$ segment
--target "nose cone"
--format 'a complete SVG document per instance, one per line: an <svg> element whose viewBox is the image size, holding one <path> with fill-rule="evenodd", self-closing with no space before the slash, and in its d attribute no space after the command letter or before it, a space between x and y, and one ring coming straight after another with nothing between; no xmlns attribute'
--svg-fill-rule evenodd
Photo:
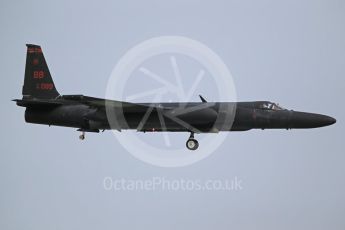
<svg viewBox="0 0 345 230"><path fill-rule="evenodd" d="M291 128L315 128L327 126L331 125L335 123L336 123L336 119L332 117L324 115L311 113L297 112L293 112L293 113L291 117L290 124Z"/></svg>
<svg viewBox="0 0 345 230"><path fill-rule="evenodd" d="M327 117L325 122L325 126L331 125L336 123L336 119L332 117L328 116L325 117Z"/></svg>

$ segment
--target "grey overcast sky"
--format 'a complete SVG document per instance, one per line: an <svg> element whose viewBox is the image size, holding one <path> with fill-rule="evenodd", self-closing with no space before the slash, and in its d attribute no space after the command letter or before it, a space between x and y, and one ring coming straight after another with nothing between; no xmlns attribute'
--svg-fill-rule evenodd
<svg viewBox="0 0 345 230"><path fill-rule="evenodd" d="M84 229L278 229L345 229L344 131L345 53L345 0L238 1L210 1L192 0L156 1L30 1L4 0L0 3L1 47L0 65L1 73L1 93L0 198L0 229ZM24 109L15 105L10 99L20 98L24 72L26 43L41 44L58 90L64 94L81 94L104 97L108 79L115 64L128 49L147 39L163 35L175 35L188 37L202 42L218 54L232 71L239 101L254 100L271 100L291 109L321 113L336 117L337 123L333 126L311 130L264 130L230 133L225 142L208 158L190 166L179 168L160 168L141 162L129 154L110 132L88 135L84 143L78 140L78 133L73 129L26 124L24 120ZM211 179L231 180L236 177L242 180L243 189L238 191L107 191L102 187L105 176L142 180L158 177L164 177L171 180L178 179L204 180ZM148 134L153 139L162 140L159 134ZM182 138L182 146L188 134L179 134ZM208 95L207 88L202 93Z"/></svg>

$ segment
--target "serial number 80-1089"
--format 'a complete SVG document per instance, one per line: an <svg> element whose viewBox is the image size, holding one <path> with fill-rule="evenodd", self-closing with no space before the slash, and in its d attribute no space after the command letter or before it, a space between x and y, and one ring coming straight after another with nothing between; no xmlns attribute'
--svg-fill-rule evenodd
<svg viewBox="0 0 345 230"><path fill-rule="evenodd" d="M52 90L54 87L55 86L51 83L38 83L36 86L37 89L44 90Z"/></svg>

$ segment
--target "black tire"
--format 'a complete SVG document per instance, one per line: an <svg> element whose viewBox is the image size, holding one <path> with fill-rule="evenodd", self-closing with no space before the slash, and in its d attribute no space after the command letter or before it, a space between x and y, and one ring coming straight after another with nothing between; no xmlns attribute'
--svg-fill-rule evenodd
<svg viewBox="0 0 345 230"><path fill-rule="evenodd" d="M188 139L186 143L186 147L190 150L196 150L199 146L199 144L197 140L195 139L189 138L191 139Z"/></svg>

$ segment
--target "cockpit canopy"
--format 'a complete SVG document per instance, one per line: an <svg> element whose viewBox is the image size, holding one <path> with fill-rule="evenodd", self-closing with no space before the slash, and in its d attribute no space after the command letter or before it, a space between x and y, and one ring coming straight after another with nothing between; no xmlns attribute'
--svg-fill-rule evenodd
<svg viewBox="0 0 345 230"><path fill-rule="evenodd" d="M275 103L267 101L263 101L265 102L260 102L257 104L257 108L259 109L268 110L278 111L279 110L285 110L284 108Z"/></svg>

